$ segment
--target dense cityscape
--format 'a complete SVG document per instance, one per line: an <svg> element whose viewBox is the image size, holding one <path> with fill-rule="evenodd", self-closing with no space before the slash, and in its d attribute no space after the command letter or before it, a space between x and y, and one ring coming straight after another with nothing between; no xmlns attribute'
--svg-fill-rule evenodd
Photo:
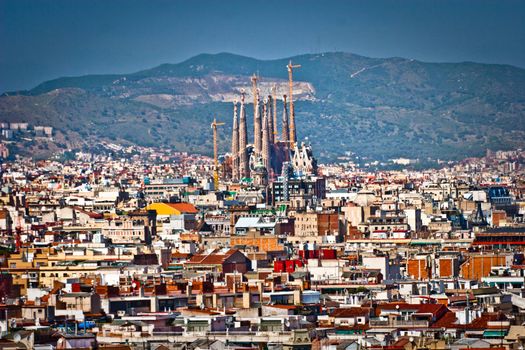
<svg viewBox="0 0 525 350"><path fill-rule="evenodd" d="M0 0L0 350L525 350L525 1L505 0L322 0L227 0Z"/></svg>
<svg viewBox="0 0 525 350"><path fill-rule="evenodd" d="M335 164L318 164L309 142L297 140L293 94L293 69L301 66L288 63L289 93L278 98L273 87L263 99L255 74L232 106L233 127L231 136L221 134L221 123L214 120L209 131L215 145L213 158L166 149L101 143L99 153L70 152L69 157L38 161L22 156L2 163L0 227L2 231L0 289L1 349L97 348L102 349L436 349L522 349L525 339L525 254L525 151L487 151L485 157L441 164L438 169L413 170L410 158L394 160L404 170L374 171L360 169L351 159ZM27 125L3 123L3 136L27 131ZM220 136L231 139L231 150L222 154L216 145ZM52 134L50 129L31 131Z"/></svg>

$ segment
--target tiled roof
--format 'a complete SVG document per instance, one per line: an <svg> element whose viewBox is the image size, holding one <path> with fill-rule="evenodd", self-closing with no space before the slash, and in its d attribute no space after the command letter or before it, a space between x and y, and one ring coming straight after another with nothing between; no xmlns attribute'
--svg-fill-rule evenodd
<svg viewBox="0 0 525 350"><path fill-rule="evenodd" d="M418 310L414 313L417 314L431 314L435 316L441 312L443 312L446 307L442 304L420 304L417 309Z"/></svg>
<svg viewBox="0 0 525 350"><path fill-rule="evenodd" d="M79 207L75 207L77 206L73 207L77 212L82 213L89 216L90 218L95 219L103 219L104 217L102 214L93 212L87 211Z"/></svg>
<svg viewBox="0 0 525 350"><path fill-rule="evenodd" d="M433 323L431 327L434 328L454 328L456 327L455 323L457 320L455 313L451 311L447 311L446 313L435 322Z"/></svg>
<svg viewBox="0 0 525 350"><path fill-rule="evenodd" d="M293 305L281 305L277 304L275 305L268 305L265 307L271 307L276 308L289 310L293 310L297 308L297 306Z"/></svg>
<svg viewBox="0 0 525 350"><path fill-rule="evenodd" d="M397 310L414 311L415 314L430 314L435 315L441 311L446 307L442 304L420 304L398 303L390 303L378 305L378 310Z"/></svg>
<svg viewBox="0 0 525 350"><path fill-rule="evenodd" d="M199 212L192 204L188 203L167 203L159 202L157 203L152 203L145 208L148 210L155 210L157 213L157 215L170 215L191 214L195 214Z"/></svg>
<svg viewBox="0 0 525 350"><path fill-rule="evenodd" d="M341 308L334 310L330 316L335 317L354 317L365 316L369 314L370 310L367 308L356 307L352 307L350 308Z"/></svg>
<svg viewBox="0 0 525 350"><path fill-rule="evenodd" d="M215 265L219 265L221 264L228 258L238 250L230 250L224 254L211 253L209 254L197 254L192 257L187 263L188 264Z"/></svg>
<svg viewBox="0 0 525 350"><path fill-rule="evenodd" d="M497 313L487 313L483 314L479 317L473 320L470 324L459 325L455 328L461 328L467 330L486 330L488 327L488 322L493 321L507 320L506 319L506 317Z"/></svg>
<svg viewBox="0 0 525 350"><path fill-rule="evenodd" d="M194 214L198 213L198 211L195 206L189 203L165 203L169 206L181 212L182 213L190 214Z"/></svg>

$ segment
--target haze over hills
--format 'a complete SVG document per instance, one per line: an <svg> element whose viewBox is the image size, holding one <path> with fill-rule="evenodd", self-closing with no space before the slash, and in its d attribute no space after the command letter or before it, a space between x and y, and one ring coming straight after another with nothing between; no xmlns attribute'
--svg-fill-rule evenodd
<svg viewBox="0 0 525 350"><path fill-rule="evenodd" d="M299 140L307 136L320 160L332 160L348 151L376 159L386 159L394 157L456 159L480 155L487 149L511 149L525 146L525 70L507 65L493 65L473 63L427 63L401 58L371 58L345 53L295 55L291 60L303 66L294 73L297 93L296 115ZM56 143L47 149L26 143L23 148L43 152L55 150L55 146L81 148L101 140L172 147L178 150L212 154L210 124L214 116L227 124L221 130L221 152L228 152L231 137L232 103L243 89L250 90L250 77L254 72L260 76L262 94L267 95L272 84L278 84L280 95L287 92L287 74L285 66L290 58L264 61L231 54L203 54L177 64L165 64L151 69L125 75L93 75L55 79L41 84L31 90L5 94L0 97L0 121L26 121L33 125L50 125L57 130ZM283 109L281 102L278 106L280 118ZM253 110L249 106L249 122Z"/></svg>

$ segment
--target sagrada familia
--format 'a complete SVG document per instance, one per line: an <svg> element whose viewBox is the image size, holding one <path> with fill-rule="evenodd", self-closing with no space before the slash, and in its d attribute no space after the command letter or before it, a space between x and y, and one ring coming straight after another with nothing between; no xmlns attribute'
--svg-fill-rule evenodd
<svg viewBox="0 0 525 350"><path fill-rule="evenodd" d="M281 132L279 138L279 132L276 91L276 84L272 88L272 93L261 101L260 90L256 88L257 77L252 76L253 90L253 144L248 144L248 128L246 108L246 93L242 89L240 96L240 107L235 100L233 111L233 125L231 151L231 179L235 182L252 179L255 185L263 185L280 174L283 168L283 164L291 165L296 175L311 174L316 171L316 162L313 157L311 147L304 143L298 145L297 141L293 100L291 98L287 103L287 95L282 96L283 109L281 121Z"/></svg>

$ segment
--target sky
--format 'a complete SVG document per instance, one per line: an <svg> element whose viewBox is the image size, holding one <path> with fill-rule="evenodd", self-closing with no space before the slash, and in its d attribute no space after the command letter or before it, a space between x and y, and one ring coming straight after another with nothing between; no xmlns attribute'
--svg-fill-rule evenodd
<svg viewBox="0 0 525 350"><path fill-rule="evenodd" d="M298 54L334 51L344 51L372 57L402 57L431 62L450 62L471 61L487 63L509 64L525 68L525 1L509 0L404 0L339 0L289 0L245 1L229 0L171 0L0 0L0 91L29 89L46 80L64 76L111 73L129 73L164 63L176 63L201 53L231 52L261 59L282 58Z"/></svg>

